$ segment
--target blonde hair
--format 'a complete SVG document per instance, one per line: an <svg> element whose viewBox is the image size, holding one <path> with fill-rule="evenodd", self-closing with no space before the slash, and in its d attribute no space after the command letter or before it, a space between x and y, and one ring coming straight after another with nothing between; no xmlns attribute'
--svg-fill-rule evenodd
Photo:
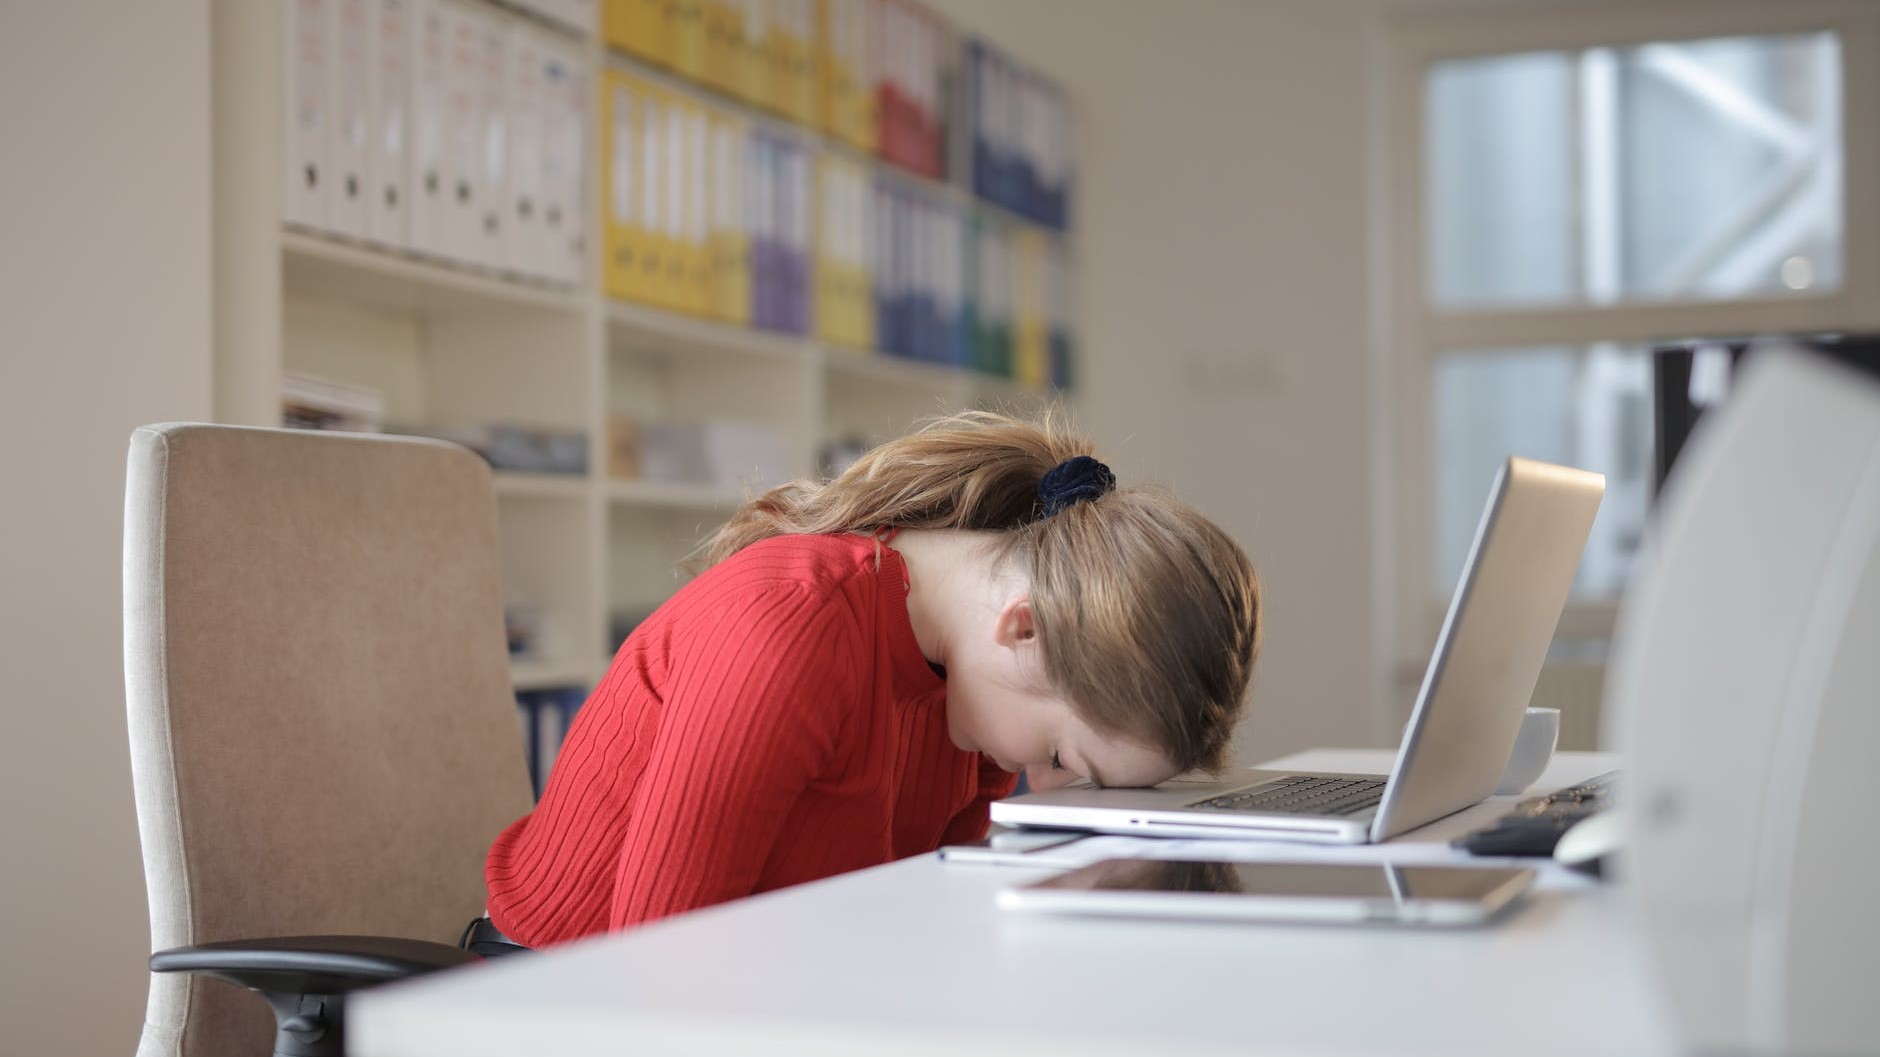
<svg viewBox="0 0 1880 1057"><path fill-rule="evenodd" d="M994 562L1011 563L1029 580L1032 611L1049 682L1093 728L1167 751L1182 770L1222 768L1259 648L1261 596L1257 574L1243 550L1219 528L1163 489L1125 486L1045 516L1037 491L1044 474L1075 456L1092 454L1090 441L1068 429L1054 411L1035 421L972 410L937 419L873 449L833 481L788 483L750 500L704 546L707 563L715 563L760 540L782 534L866 531L889 528L995 531Z"/></svg>

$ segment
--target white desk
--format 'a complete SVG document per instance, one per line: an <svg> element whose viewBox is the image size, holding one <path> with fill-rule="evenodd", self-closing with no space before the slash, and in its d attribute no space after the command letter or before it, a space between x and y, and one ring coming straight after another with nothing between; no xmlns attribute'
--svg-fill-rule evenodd
<svg viewBox="0 0 1880 1057"><path fill-rule="evenodd" d="M1034 1055L1272 1054L1597 1055L1671 1054L1656 988L1626 924L1627 912L1610 888L1535 893L1493 928L1465 932L1028 918L1002 913L993 903L999 888L1049 871L940 863L935 856L920 857L675 918L630 932L355 995L348 1011L349 1050L358 1057L500 1057L599 1053L769 1055L993 1054ZM1383 772L1389 753L1320 751L1287 758L1281 766ZM1500 798L1417 831L1406 840L1444 840L1490 821L1515 799ZM1564 785L1612 768L1611 757L1562 753L1534 791Z"/></svg>

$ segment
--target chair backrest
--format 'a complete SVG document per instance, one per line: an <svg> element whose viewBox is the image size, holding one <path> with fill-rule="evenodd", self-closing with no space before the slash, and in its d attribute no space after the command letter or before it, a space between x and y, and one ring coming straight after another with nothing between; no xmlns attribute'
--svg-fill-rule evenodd
<svg viewBox="0 0 1880 1057"><path fill-rule="evenodd" d="M274 935L346 934L400 936L450 943L484 905L483 863L490 841L532 804L502 624L495 504L488 468L466 449L429 440L191 424L142 427L130 437L125 534L125 656L132 767L155 949ZM189 1057L269 1052L273 1019L258 997L186 974L154 974L140 1057Z"/></svg>

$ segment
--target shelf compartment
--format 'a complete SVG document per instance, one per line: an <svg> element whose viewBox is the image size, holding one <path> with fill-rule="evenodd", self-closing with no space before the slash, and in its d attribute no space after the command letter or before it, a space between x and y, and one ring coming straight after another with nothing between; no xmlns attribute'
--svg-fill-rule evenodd
<svg viewBox="0 0 1880 1057"><path fill-rule="evenodd" d="M743 488L720 485L674 483L631 480L616 480L607 484L607 495L612 502L625 506L671 511L730 512L741 506L747 500Z"/></svg>
<svg viewBox="0 0 1880 1057"><path fill-rule="evenodd" d="M281 233L283 285L291 293L397 310L442 313L527 309L544 312L578 314L584 309L584 297L570 290L490 275L285 228Z"/></svg>

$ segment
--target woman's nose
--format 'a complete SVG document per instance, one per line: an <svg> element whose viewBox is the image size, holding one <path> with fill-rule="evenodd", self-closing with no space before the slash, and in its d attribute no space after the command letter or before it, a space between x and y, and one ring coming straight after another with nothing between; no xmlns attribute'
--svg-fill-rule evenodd
<svg viewBox="0 0 1880 1057"><path fill-rule="evenodd" d="M1078 780L1077 776L1068 770L1055 768L1047 765L1029 765L1024 769L1029 788L1036 791L1045 791L1063 787L1073 783Z"/></svg>

